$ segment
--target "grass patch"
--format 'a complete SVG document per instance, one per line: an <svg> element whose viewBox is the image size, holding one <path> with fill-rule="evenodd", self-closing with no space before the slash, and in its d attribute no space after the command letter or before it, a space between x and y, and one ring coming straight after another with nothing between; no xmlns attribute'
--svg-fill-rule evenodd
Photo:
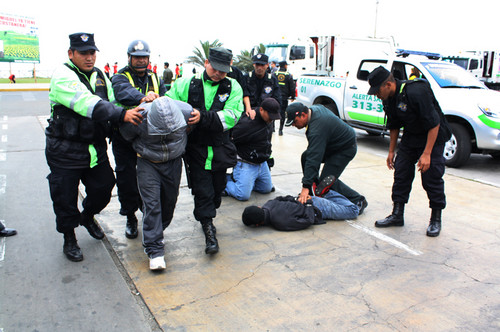
<svg viewBox="0 0 500 332"><path fill-rule="evenodd" d="M36 82L34 78L16 78L16 84L31 83L46 83L50 83L51 78L38 78L37 77ZM7 78L0 78L0 83L10 83L10 80Z"/></svg>

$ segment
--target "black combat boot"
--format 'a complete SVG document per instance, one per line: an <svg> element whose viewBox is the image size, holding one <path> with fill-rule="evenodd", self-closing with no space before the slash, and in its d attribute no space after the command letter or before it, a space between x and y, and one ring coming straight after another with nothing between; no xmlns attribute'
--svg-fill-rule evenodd
<svg viewBox="0 0 500 332"><path fill-rule="evenodd" d="M375 223L375 227L384 228L382 227L400 226L404 226L404 203L397 202L393 202L393 209L392 214L381 220L377 220Z"/></svg>
<svg viewBox="0 0 500 332"><path fill-rule="evenodd" d="M205 235L206 243L205 253L208 254L214 254L218 252L219 251L219 247L218 242L216 238L216 229L211 220L207 221L203 221L202 224L202 228Z"/></svg>
<svg viewBox="0 0 500 332"><path fill-rule="evenodd" d="M72 230L64 233L64 237L63 252L69 260L75 262L82 261L83 259L83 255L81 250L77 243L76 235L75 234L74 230Z"/></svg>
<svg viewBox="0 0 500 332"><path fill-rule="evenodd" d="M94 238L100 240L104 238L104 234L102 230L95 220L93 215L88 215L87 213L83 212L81 214L81 218L80 225L84 226L87 230L90 235Z"/></svg>
<svg viewBox="0 0 500 332"><path fill-rule="evenodd" d="M137 238L138 234L138 221L134 213L127 215L127 221L126 225L125 236L130 239L134 239Z"/></svg>
<svg viewBox="0 0 500 332"><path fill-rule="evenodd" d="M435 237L439 236L441 228L441 214L442 210L438 209L432 209L430 221L429 225L427 229L427 233L426 235L430 237Z"/></svg>

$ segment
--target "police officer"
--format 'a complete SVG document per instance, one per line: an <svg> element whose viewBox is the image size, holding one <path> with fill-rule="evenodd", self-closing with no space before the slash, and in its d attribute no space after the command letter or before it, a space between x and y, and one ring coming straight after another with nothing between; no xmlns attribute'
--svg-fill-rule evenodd
<svg viewBox="0 0 500 332"><path fill-rule="evenodd" d="M254 109L260 106L263 100L270 97L276 99L281 107L281 91L276 77L270 73L266 72L269 66L268 61L268 55L260 53L252 57L252 59L254 70L249 75L247 83L247 88L248 92L246 93L249 97L250 105Z"/></svg>
<svg viewBox="0 0 500 332"><path fill-rule="evenodd" d="M283 135L283 128L285 121L285 111L288 106L288 98L292 99L292 103L294 101L295 93L295 83L293 77L287 70L287 62L282 60L279 64L279 70L275 72L276 77L279 85L281 89L281 98L282 96L281 105L281 115L279 131L279 136Z"/></svg>
<svg viewBox="0 0 500 332"><path fill-rule="evenodd" d="M94 215L100 212L109 203L115 180L107 155L107 143L105 139L109 132L108 122L129 122L138 125L143 117L138 113L143 108L124 109L114 105L114 96L110 81L98 68L94 67L97 48L94 41L94 35L89 33L76 33L70 35L69 61L55 71L51 80L49 96L52 109L49 125L46 129L46 159L51 171L47 177L56 220L57 231L64 234L63 252L70 261L83 261L83 255L77 243L74 228L82 224L93 238L102 239L105 235L94 219ZM78 188L80 181L85 185L86 196L82 203L83 210L80 214L78 206Z"/></svg>
<svg viewBox="0 0 500 332"><path fill-rule="evenodd" d="M144 102L151 102L157 98L164 95L166 90L162 80L152 71L148 69L150 54L150 49L148 44L142 40L135 40L130 43L127 50L128 60L128 65L118 71L118 74L112 77L112 85L117 102L125 108L133 108ZM126 141L121 135L117 126L113 127L112 148L116 166L115 171L117 180L118 196L121 205L120 214L127 216L125 235L130 239L137 238L138 234L137 220L135 213L142 203L137 185L136 171L137 157L131 143Z"/></svg>
<svg viewBox="0 0 500 332"><path fill-rule="evenodd" d="M368 94L375 95L383 101L384 111L387 116L387 127L390 131L390 140L389 153L386 161L389 169L394 169L394 181L392 189L393 211L391 215L375 222L375 227L404 226L404 206L408 201L415 172L415 164L421 173L422 185L427 193L432 211L429 225L427 229L427 236L434 237L440 235L441 225L441 213L446 205L443 176L445 171L445 163L443 154L445 142L451 137L451 132L438 103L427 81L423 80L403 81L396 80L390 72L380 65L371 72L368 78L370 86ZM398 147L398 154L395 153L400 130L404 127L404 132Z"/></svg>
<svg viewBox="0 0 500 332"><path fill-rule="evenodd" d="M209 58L204 62L205 72L189 77L184 77L176 80L167 94L171 98L189 103L195 110L188 124L198 123L189 136L184 159L188 170L188 182L194 196L194 217L201 223L206 242L205 254L213 254L219 252L219 246L216 237L216 230L212 220L216 215L216 209L221 205L221 195L226 185L226 170L236 164L236 149L230 141L229 131L238 121L243 111L243 92L237 81L226 76L230 69L232 54L229 50L221 47L209 49Z"/></svg>

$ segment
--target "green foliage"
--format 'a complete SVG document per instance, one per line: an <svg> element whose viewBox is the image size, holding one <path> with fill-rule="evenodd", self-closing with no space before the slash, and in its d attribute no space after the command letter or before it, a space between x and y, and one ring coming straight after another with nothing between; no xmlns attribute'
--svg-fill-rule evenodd
<svg viewBox="0 0 500 332"><path fill-rule="evenodd" d="M236 60L234 61L234 65L244 72L251 72L253 69L252 56L259 53L265 53L266 48L264 44L261 43L257 48L257 46L252 49L252 51L245 50L241 51L240 55L236 55Z"/></svg>
<svg viewBox="0 0 500 332"><path fill-rule="evenodd" d="M217 39L211 43L208 41L200 42L201 48L195 47L193 51L194 55L188 57L186 61L187 62L203 68L206 59L208 59L209 49L213 47L221 47L223 44ZM266 48L264 44L261 43L258 47L256 46L252 51L244 50L241 51L240 54L235 56L234 65L238 68L244 72L251 72L253 69L252 59L252 54L265 53Z"/></svg>
<svg viewBox="0 0 500 332"><path fill-rule="evenodd" d="M16 84L31 83L50 83L51 78L47 78L39 77L35 80L34 78L20 78L16 77ZM7 78L0 78L0 84L6 83L10 83L10 80Z"/></svg>
<svg viewBox="0 0 500 332"><path fill-rule="evenodd" d="M211 43L208 41L202 42L200 39L201 49L197 47L193 50L194 55L187 58L186 62L189 63L202 67L204 67L205 60L208 59L209 49L213 47L221 47L223 44L217 39Z"/></svg>
<svg viewBox="0 0 500 332"><path fill-rule="evenodd" d="M244 50L239 53L241 54L236 56L236 60L234 61L234 65L238 68L244 72L250 72L253 70L253 66L251 58L252 56L250 51Z"/></svg>

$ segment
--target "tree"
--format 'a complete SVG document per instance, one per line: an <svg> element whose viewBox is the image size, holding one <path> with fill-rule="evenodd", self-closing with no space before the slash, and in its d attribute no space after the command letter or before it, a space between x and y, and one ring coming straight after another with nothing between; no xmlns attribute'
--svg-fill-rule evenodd
<svg viewBox="0 0 500 332"><path fill-rule="evenodd" d="M197 46L193 51L194 55L187 58L186 62L189 63L199 66L204 67L205 60L208 59L209 51L210 48L215 47L221 47L222 43L217 39L211 43L208 41L202 42L200 39L201 48L200 50Z"/></svg>
<svg viewBox="0 0 500 332"><path fill-rule="evenodd" d="M239 53L241 54L236 56L236 61L234 61L234 65L238 68L244 72L249 72L253 70L253 64L251 58L252 56L250 51L244 50Z"/></svg>
<svg viewBox="0 0 500 332"><path fill-rule="evenodd" d="M261 43L258 47L254 47L252 51L243 50L240 54L236 56L236 60L234 63L234 65L244 72L251 72L253 69L252 55L260 53L265 53L266 47Z"/></svg>

